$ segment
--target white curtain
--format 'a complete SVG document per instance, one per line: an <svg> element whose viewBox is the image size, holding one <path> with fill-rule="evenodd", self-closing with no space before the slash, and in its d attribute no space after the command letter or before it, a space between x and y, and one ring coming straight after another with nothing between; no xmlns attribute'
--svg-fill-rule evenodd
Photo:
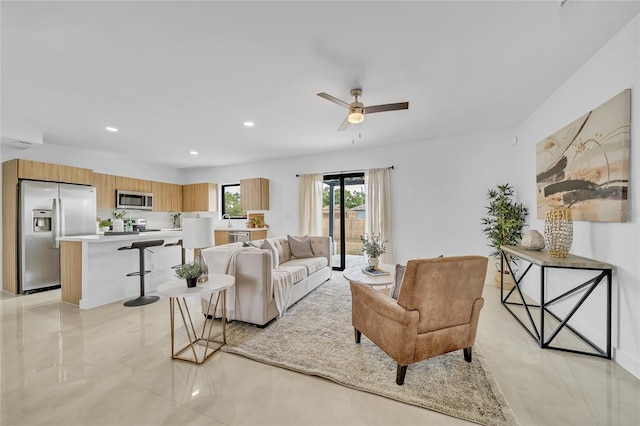
<svg viewBox="0 0 640 426"><path fill-rule="evenodd" d="M372 169L365 171L366 204L365 213L365 232L370 235L382 235L386 242L386 251L380 258L381 262L394 264L393 257L391 218L390 185L389 180L390 172L388 168L381 168L379 169Z"/></svg>
<svg viewBox="0 0 640 426"><path fill-rule="evenodd" d="M300 236L305 234L318 236L322 235L322 208L323 174L299 175L299 210Z"/></svg>

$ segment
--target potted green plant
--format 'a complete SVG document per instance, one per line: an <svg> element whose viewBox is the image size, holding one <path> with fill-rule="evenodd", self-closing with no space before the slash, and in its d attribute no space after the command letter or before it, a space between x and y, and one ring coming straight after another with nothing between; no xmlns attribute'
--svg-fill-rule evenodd
<svg viewBox="0 0 640 426"><path fill-rule="evenodd" d="M528 211L522 203L518 203L513 200L514 188L508 184L499 185L494 189L489 189L487 193L489 204L486 208L487 210L487 216L481 219L482 230L488 238L489 242L488 246L494 250L489 254L494 257L498 273L496 276L496 285L499 286L501 277L500 258L500 246L507 245L518 245L522 237L522 231ZM503 272L505 282L511 284L515 283L510 275L507 267ZM507 260L512 263L517 259L510 257Z"/></svg>
<svg viewBox="0 0 640 426"><path fill-rule="evenodd" d="M199 263L191 262L193 263L187 263L182 265L176 269L176 276L179 278L185 279L187 283L187 287L192 288L196 286L197 280L204 272L203 266Z"/></svg>
<svg viewBox="0 0 640 426"><path fill-rule="evenodd" d="M111 225L111 221L107 219L103 220L99 220L99 227L100 231L108 231Z"/></svg>
<svg viewBox="0 0 640 426"><path fill-rule="evenodd" d="M385 241L382 235L371 235L365 234L361 239L363 246L362 251L367 254L369 266L372 270L378 267L379 260L379 256L385 253L386 251Z"/></svg>

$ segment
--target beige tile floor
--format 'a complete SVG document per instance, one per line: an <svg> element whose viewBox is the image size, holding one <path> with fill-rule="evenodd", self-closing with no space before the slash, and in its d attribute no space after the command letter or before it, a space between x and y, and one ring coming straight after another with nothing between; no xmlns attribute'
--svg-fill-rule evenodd
<svg viewBox="0 0 640 426"><path fill-rule="evenodd" d="M466 422L416 407L339 386L328 381L261 364L230 354L218 353L200 367L170 358L168 304L166 300L140 308L125 308L118 303L87 311L59 302L60 290L25 296L0 295L1 332L0 425L341 425L458 425ZM597 358L539 349L500 305L498 290L493 286L485 286L486 303L481 315L478 342L491 369L521 425L636 425L640 423L640 381L612 362Z"/></svg>

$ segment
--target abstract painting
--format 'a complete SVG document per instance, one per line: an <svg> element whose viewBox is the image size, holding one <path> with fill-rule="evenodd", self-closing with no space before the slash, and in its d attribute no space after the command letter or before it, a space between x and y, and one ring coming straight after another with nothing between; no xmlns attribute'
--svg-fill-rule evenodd
<svg viewBox="0 0 640 426"><path fill-rule="evenodd" d="M629 179L628 168L629 158L631 107L631 90L627 89L608 101L538 143L536 149L537 215L538 219L544 219L547 209L551 206L563 206L571 208L573 221L625 222L627 218L627 194Z"/></svg>

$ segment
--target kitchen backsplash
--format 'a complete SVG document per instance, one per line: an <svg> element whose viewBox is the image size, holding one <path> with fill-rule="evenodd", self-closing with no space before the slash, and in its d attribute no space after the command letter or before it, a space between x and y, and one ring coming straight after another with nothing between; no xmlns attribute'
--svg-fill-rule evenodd
<svg viewBox="0 0 640 426"><path fill-rule="evenodd" d="M171 216L172 213L164 212L153 212L126 210L127 212L125 218L144 218L147 222L147 228L154 229L169 229L173 228ZM112 210L97 210L97 216L104 220L113 218ZM117 210L121 212L121 209Z"/></svg>

